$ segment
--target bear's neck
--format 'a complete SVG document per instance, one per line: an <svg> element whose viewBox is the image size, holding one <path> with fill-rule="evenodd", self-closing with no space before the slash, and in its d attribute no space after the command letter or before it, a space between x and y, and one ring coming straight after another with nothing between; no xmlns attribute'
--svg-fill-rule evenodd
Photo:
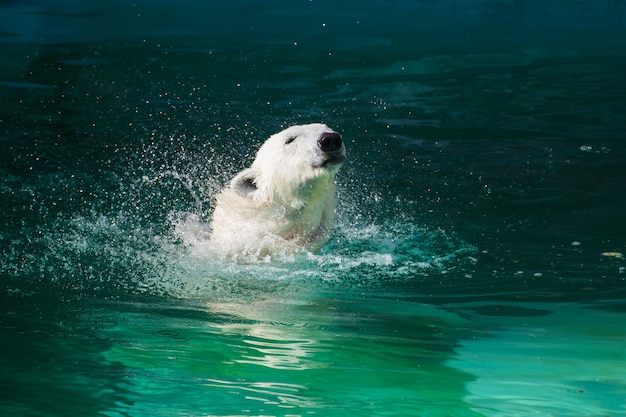
<svg viewBox="0 0 626 417"><path fill-rule="evenodd" d="M299 245L307 247L312 243L320 241L325 241L333 222L334 216L334 204L335 200L334 177L308 182L306 186L300 187L292 194L287 197L277 199L275 209L275 223L278 227L277 234L287 240L293 241ZM319 250L318 246L309 250Z"/></svg>
<svg viewBox="0 0 626 417"><path fill-rule="evenodd" d="M311 179L294 187L290 190L285 190L277 196L276 203L284 208L288 211L301 211L316 210L326 205L329 195L334 195L334 176L324 176Z"/></svg>

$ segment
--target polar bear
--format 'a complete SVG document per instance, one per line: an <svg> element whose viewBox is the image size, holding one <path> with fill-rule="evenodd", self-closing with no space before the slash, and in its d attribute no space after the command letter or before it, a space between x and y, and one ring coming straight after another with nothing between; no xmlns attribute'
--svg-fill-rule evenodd
<svg viewBox="0 0 626 417"><path fill-rule="evenodd" d="M340 135L325 125L317 123L293 126L271 136L259 149L251 166L238 173L216 197L216 206L212 216L210 241L222 252L230 256L246 256L258 259L270 255L308 251L316 252L327 242L335 215L335 177L346 157L346 150Z"/></svg>

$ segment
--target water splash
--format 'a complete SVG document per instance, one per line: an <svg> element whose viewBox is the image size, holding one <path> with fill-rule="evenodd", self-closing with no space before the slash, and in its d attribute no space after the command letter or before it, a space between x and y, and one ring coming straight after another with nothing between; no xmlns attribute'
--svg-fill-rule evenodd
<svg viewBox="0 0 626 417"><path fill-rule="evenodd" d="M408 213L416 207L407 207L402 216L379 216L380 210L387 212L385 199L373 197L379 195L376 184L366 183L348 170L347 182L340 186L339 220L328 243L319 254L283 254L270 258L228 260L209 241L213 197L227 180L242 167L241 159L226 151L227 145L221 141L153 134L146 143L126 146L116 152L122 155L119 161L108 164L119 172L110 176L118 183L105 193L92 193L95 197L82 211L54 213L41 202L39 210L49 221L21 231L25 236L10 243L9 250L2 254L3 271L16 278L13 288L19 292L29 286L34 292L39 285L54 286L63 294L84 297L122 297L132 294L149 294L185 298L222 298L237 297L252 287L263 288L285 282L313 283L317 285L378 286L394 281L426 279L432 274L444 274L462 265L471 264L476 249L443 230L420 227ZM46 182L30 186L33 199L46 200L45 193L54 192ZM54 180L70 188L72 179L59 174ZM97 182L90 184L87 178L82 185L86 190L100 186ZM392 211L404 210L393 206Z"/></svg>

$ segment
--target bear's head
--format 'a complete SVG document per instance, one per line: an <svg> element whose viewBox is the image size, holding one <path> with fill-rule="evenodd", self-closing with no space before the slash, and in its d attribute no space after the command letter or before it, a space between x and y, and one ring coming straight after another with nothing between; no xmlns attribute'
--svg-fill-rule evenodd
<svg viewBox="0 0 626 417"><path fill-rule="evenodd" d="M323 124L310 124L291 127L271 136L259 149L251 166L235 176L231 182L230 187L236 194L253 199L256 203L265 204L276 202L294 206L311 202L317 196L327 194L333 185L334 178L346 157L345 147L339 134Z"/></svg>

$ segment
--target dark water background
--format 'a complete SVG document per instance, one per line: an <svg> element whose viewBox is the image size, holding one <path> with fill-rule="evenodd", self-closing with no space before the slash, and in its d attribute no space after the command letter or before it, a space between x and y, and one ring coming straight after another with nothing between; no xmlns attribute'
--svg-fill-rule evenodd
<svg viewBox="0 0 626 417"><path fill-rule="evenodd" d="M626 261L626 145L626 4L622 1L309 1L231 2L4 1L0 6L0 414L16 416L231 416L237 415L626 416ZM322 121L343 134L350 159L339 174L339 220L330 241L321 254L234 265L207 257L203 249L215 192L249 162L263 139L289 125Z"/></svg>

